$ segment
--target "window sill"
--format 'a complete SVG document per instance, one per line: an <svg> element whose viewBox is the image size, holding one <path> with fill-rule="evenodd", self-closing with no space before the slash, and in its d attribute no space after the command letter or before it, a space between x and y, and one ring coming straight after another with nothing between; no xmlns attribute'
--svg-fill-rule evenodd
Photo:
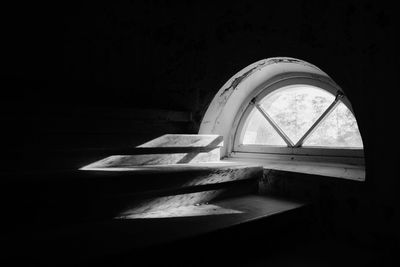
<svg viewBox="0 0 400 267"><path fill-rule="evenodd" d="M225 158L224 161L249 163L262 165L266 170L276 170L288 172L291 172L329 177L345 179L359 181L365 181L365 165L356 165L341 163L323 162L313 161L297 160L279 159L256 157L252 157L251 155L245 156L236 155L235 153L232 153L231 157Z"/></svg>

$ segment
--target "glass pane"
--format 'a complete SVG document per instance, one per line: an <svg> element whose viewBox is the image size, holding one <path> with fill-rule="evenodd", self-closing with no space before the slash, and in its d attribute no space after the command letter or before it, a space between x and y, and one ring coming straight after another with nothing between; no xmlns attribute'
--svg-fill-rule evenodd
<svg viewBox="0 0 400 267"><path fill-rule="evenodd" d="M244 129L243 144L254 144L263 145L282 146L286 146L285 142L258 110L255 107L251 112L247 119L245 123Z"/></svg>
<svg viewBox="0 0 400 267"><path fill-rule="evenodd" d="M354 116L350 110L341 102L326 118L304 142L303 146L326 147L351 148L363 148L363 144L356 120Z"/></svg>
<svg viewBox="0 0 400 267"><path fill-rule="evenodd" d="M265 111L295 144L322 114L334 100L335 96L328 92L320 88L307 85L295 85L281 88L273 92L260 101L260 104Z"/></svg>

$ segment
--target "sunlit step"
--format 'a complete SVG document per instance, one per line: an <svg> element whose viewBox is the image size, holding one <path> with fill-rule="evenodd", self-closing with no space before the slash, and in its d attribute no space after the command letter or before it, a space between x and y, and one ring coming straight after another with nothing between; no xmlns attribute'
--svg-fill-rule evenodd
<svg viewBox="0 0 400 267"><path fill-rule="evenodd" d="M267 196L251 195L245 195L213 202L206 204L172 208L157 212L151 212L121 216L114 219L100 222L76 225L57 231L37 232L34 236L35 242L42 245L44 251L50 251L56 258L71 259L94 259L106 255L135 251L133 260L140 256L139 249L151 250L153 246L187 239L235 226L243 225L269 218L278 218L282 215L290 214L305 206L304 202ZM57 244L62 244L67 250L56 250ZM264 226L269 227L267 219ZM46 244L51 244L51 247L46 247Z"/></svg>
<svg viewBox="0 0 400 267"><path fill-rule="evenodd" d="M127 167L151 165L178 164L191 163L212 162L220 160L220 148L216 148L205 150L194 150L186 151L178 150L174 152L157 148L149 151L143 151L146 149L141 149L139 153L142 152L151 152L148 154L132 154L134 153L138 153L138 151L131 151L132 155L112 155L100 160L85 166L80 169L84 170L88 170L96 168L123 167Z"/></svg>
<svg viewBox="0 0 400 267"><path fill-rule="evenodd" d="M9 178L10 182L4 190L11 195L22 195L31 200L28 204L35 213L28 215L35 218L42 227L95 220L99 218L110 218L116 216L126 209L136 209L137 211L152 210L184 204L196 204L208 202L212 200L234 195L238 195L256 191L258 181L263 175L262 167L253 164L228 163L220 162L141 166L129 168L101 168L89 170L50 172L37 174L18 179ZM26 214L17 213L12 217L16 220L22 221Z"/></svg>
<svg viewBox="0 0 400 267"><path fill-rule="evenodd" d="M220 160L220 149L223 144L223 137L218 135L204 135L170 134L166 134L134 148L130 148L120 154L113 154L107 157L84 166L81 169L87 170L95 168L120 167L140 166L145 165L176 164L192 163L207 162L211 162Z"/></svg>

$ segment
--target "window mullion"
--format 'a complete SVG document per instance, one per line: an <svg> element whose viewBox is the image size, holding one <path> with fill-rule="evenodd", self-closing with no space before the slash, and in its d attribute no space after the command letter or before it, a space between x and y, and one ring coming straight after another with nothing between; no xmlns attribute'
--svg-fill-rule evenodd
<svg viewBox="0 0 400 267"><path fill-rule="evenodd" d="M323 121L334 109L340 102L340 99L344 96L342 92L338 91L336 95L335 99L331 104L324 112L314 123L307 131L298 141L298 142L293 146L297 148L301 146L309 135L316 129L318 125L320 125Z"/></svg>
<svg viewBox="0 0 400 267"><path fill-rule="evenodd" d="M263 116L271 125L282 138L290 148L294 146L294 144L290 139L283 131L273 120L263 109L259 104L255 104L255 106L260 112Z"/></svg>

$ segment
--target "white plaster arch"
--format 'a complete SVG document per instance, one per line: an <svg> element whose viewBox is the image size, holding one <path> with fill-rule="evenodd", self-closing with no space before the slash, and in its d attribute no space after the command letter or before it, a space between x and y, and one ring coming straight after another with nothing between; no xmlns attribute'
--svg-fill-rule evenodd
<svg viewBox="0 0 400 267"><path fill-rule="evenodd" d="M327 74L317 67L309 63L299 59L284 57L275 57L261 60L250 65L240 71L228 80L217 93L210 104L204 116L200 125L199 134L215 134L222 135L224 139L224 145L221 150L221 156L227 156L232 150L235 131L239 120L251 100L267 87L277 82L287 79L305 78L317 80L327 85L325 89L329 90L334 94L333 90L342 90ZM346 100L343 102L352 110L350 103Z"/></svg>

